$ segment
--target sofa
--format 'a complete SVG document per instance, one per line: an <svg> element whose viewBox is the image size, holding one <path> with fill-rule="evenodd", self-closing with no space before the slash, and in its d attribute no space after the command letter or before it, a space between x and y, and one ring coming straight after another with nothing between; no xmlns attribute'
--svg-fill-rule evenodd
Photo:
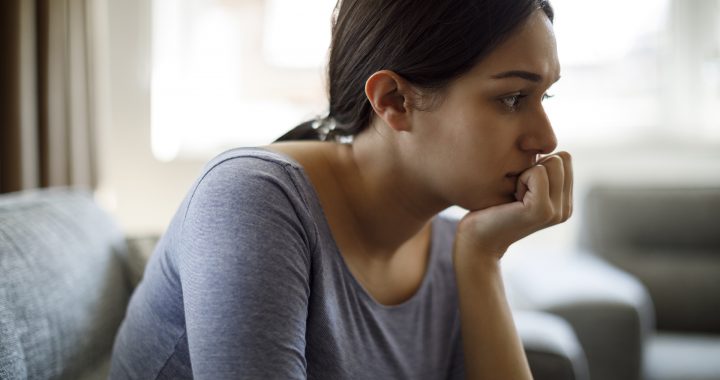
<svg viewBox="0 0 720 380"><path fill-rule="evenodd" d="M131 293L130 277L126 267L127 249L123 235L106 213L96 206L88 192L59 189L20 192L0 196L0 301L0 379L105 379L109 364L109 355L115 333L124 316L125 309Z"/></svg>
<svg viewBox="0 0 720 380"><path fill-rule="evenodd" d="M580 246L582 250L637 279L647 290L651 301L654 324L647 324L643 327L647 332L643 344L642 364L644 378L648 380L720 380L720 187L636 186L603 185L593 187L586 197L580 237Z"/></svg>
<svg viewBox="0 0 720 380"><path fill-rule="evenodd" d="M537 251L529 253L522 263L506 270L505 276L512 308L519 311L535 311L556 316L568 323L579 343L586 362L588 378L594 380L642 380L642 363L644 344L650 328L654 323L651 300L647 291L636 278L588 254L573 250L565 253Z"/></svg>
<svg viewBox="0 0 720 380"><path fill-rule="evenodd" d="M533 252L532 257L508 271L506 278L511 291L514 308L546 312L561 317L571 325L585 354L591 380L720 380L720 188L683 188L656 185L651 187L612 185L592 185L581 202L579 244L567 254Z"/></svg>
<svg viewBox="0 0 720 380"><path fill-rule="evenodd" d="M90 192L76 189L45 189L0 195L0 324L0 379L99 379L107 377L112 344L134 286L141 280L142 271L157 238L127 239L110 216L97 205ZM531 309L515 309L513 313L535 380L586 380L590 378L582 338L578 338L571 323L557 314ZM595 313L605 305L604 300L575 303L577 313Z"/></svg>

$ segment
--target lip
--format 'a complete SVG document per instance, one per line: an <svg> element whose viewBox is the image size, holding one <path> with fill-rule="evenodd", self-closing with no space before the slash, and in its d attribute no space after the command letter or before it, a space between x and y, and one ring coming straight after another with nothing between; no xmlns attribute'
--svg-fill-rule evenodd
<svg viewBox="0 0 720 380"><path fill-rule="evenodd" d="M518 177L524 172L535 165L535 163L529 163L527 166L517 171L509 172L506 174L506 178L507 177L517 178Z"/></svg>

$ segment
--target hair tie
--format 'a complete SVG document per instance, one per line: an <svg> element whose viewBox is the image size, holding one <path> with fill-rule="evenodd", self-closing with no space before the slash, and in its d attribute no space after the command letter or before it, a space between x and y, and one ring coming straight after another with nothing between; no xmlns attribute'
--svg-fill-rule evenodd
<svg viewBox="0 0 720 380"><path fill-rule="evenodd" d="M318 117L312 122L311 126L316 132L318 135L320 141L326 141L331 134L335 130L336 124L334 118L328 116L324 117Z"/></svg>
<svg viewBox="0 0 720 380"><path fill-rule="evenodd" d="M324 117L318 117L312 122L311 126L316 132L320 141L326 141L333 140L338 143L347 144L352 143L353 139L353 135L346 135L338 134L337 123L334 117L328 115Z"/></svg>

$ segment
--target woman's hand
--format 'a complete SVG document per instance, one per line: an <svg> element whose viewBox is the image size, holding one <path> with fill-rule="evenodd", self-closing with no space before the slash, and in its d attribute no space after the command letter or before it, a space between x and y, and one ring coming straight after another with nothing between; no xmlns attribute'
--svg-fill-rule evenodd
<svg viewBox="0 0 720 380"><path fill-rule="evenodd" d="M543 157L538 164L522 172L517 181L516 201L480 210L471 211L459 223L455 242L456 246L455 254L481 255L496 261L501 258L511 244L536 231L565 221L572 215L572 195L573 179L571 157L566 151ZM472 261L480 258L475 256Z"/></svg>
<svg viewBox="0 0 720 380"><path fill-rule="evenodd" d="M572 175L571 158L568 153L561 152L543 158L539 163L520 174L516 187L515 202L504 204L470 212L459 223L456 235L453 260L458 290L466 374L468 379L500 378L505 379L533 379L521 342L514 325L502 282L499 260L512 243L538 230L567 220L572 212Z"/></svg>

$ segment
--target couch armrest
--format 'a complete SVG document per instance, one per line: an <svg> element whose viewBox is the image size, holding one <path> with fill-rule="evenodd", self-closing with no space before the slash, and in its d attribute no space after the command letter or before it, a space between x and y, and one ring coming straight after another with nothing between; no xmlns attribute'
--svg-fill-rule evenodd
<svg viewBox="0 0 720 380"><path fill-rule="evenodd" d="M142 278L148 261L154 250L159 238L158 236L150 235L146 236L131 236L126 239L126 243L128 247L127 264L131 285L133 289L138 285Z"/></svg>
<svg viewBox="0 0 720 380"><path fill-rule="evenodd" d="M52 188L26 191L0 195L0 378L45 379L65 378L76 379L110 354L116 332L122 321L130 294L123 261L126 256L124 236L110 215L100 208L88 191L65 188Z"/></svg>
<svg viewBox="0 0 720 380"><path fill-rule="evenodd" d="M571 326L564 319L548 313L522 310L513 310L513 318L522 341L534 379L539 380L589 380L589 374L584 352Z"/></svg>
<svg viewBox="0 0 720 380"><path fill-rule="evenodd" d="M654 328L653 306L646 290L636 279L596 258L581 253L564 257L532 259L505 271L506 285L509 289L510 301L513 308L544 311L562 317L572 326L587 358L590 376L594 380L635 380L641 377L644 340Z"/></svg>

